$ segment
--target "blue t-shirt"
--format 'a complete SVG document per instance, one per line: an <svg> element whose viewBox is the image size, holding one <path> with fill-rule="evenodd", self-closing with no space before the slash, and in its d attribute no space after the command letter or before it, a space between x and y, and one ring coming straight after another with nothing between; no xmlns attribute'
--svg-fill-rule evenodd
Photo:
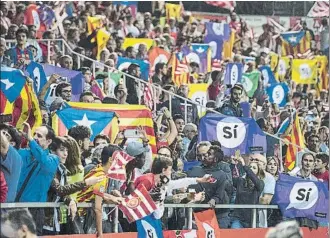
<svg viewBox="0 0 330 238"><path fill-rule="evenodd" d="M16 196L18 184L21 172L22 164L22 159L21 157L15 148L10 145L9 148L6 158L2 158L1 161L1 165L7 184L8 188L8 192L6 202L14 202Z"/></svg>

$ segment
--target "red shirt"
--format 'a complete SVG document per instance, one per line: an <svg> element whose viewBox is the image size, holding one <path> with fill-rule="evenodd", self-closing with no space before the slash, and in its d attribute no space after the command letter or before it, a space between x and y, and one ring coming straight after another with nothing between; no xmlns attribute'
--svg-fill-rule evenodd
<svg viewBox="0 0 330 238"><path fill-rule="evenodd" d="M216 99L220 91L220 84L217 84L215 87L212 83L208 88L208 92L209 100L213 100L216 101Z"/></svg>
<svg viewBox="0 0 330 238"><path fill-rule="evenodd" d="M325 172L321 174L317 173L312 174L318 179L322 179L324 182L328 182L329 184L329 171L325 171Z"/></svg>
<svg viewBox="0 0 330 238"><path fill-rule="evenodd" d="M155 174L149 173L146 174L141 176L136 179L134 183L135 188L136 188L142 184L144 185L147 190L147 191L151 191L155 186L154 175Z"/></svg>

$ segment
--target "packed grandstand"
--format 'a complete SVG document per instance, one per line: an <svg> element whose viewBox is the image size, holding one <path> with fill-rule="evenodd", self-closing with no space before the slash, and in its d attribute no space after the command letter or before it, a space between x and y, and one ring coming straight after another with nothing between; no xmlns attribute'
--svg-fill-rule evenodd
<svg viewBox="0 0 330 238"><path fill-rule="evenodd" d="M248 8L257 2L213 1L197 2L55 2L0 2L1 39L0 50L1 74L0 109L1 163L0 185L1 217L1 237L27 237L65 235L69 237L83 237L87 234L94 234L98 237L117 237L153 237L325 237L328 225L329 175L329 2L305 2L304 11L301 17L249 15ZM208 12L187 11L188 4L202 4L199 9L213 9ZM260 2L261 6L267 6L267 2Z"/></svg>

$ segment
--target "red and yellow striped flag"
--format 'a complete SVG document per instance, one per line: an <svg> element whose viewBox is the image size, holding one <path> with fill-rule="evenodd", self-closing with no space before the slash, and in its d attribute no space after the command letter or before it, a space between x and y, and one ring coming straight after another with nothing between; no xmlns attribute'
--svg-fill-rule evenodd
<svg viewBox="0 0 330 238"><path fill-rule="evenodd" d="M187 58L182 56L182 53L173 53L171 58L169 62L172 62L172 80L178 87L183 84L188 84L189 82L189 70Z"/></svg>
<svg viewBox="0 0 330 238"><path fill-rule="evenodd" d="M302 134L300 126L299 117L296 115L293 123L291 127L291 135L289 135L286 137L288 140L290 142L294 144L294 145L289 144L287 149L286 158L285 164L288 169L291 170L295 167L295 164L297 153L302 150L301 149L296 147L295 144L296 145L302 148L305 148L304 138Z"/></svg>
<svg viewBox="0 0 330 238"><path fill-rule="evenodd" d="M140 126L146 131L153 154L157 154L156 140L153 127L152 113L146 106L136 105L99 104L89 103L67 103L73 108L80 109L82 110L86 109L98 111L102 111L113 112L118 116L118 120L115 119L111 121L108 126L107 125L103 131L103 134L109 135L111 143L114 141L118 132L127 129L136 129ZM55 114L52 119L53 124L52 124L56 134L60 136L67 135L67 129L63 122L59 119L57 115Z"/></svg>

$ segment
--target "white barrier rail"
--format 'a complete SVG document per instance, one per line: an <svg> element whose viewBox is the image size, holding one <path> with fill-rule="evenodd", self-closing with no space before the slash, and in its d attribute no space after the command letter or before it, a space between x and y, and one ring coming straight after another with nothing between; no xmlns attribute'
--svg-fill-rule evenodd
<svg viewBox="0 0 330 238"><path fill-rule="evenodd" d="M216 209L252 209L252 228L257 228L257 211L258 209L279 209L277 205L254 205L232 204L220 204L215 206ZM31 202L31 203L1 203L1 209L8 209L29 208L52 208L59 207L63 206L63 203L46 202L44 203ZM188 214L187 229L192 229L192 225L193 223L192 218L193 208L210 208L210 204L164 204L165 208L188 208ZM118 233L118 223L119 225L118 216L118 207L113 204L104 204L103 207L115 207L114 224L114 229L115 233ZM93 207L93 203L77 203L77 207L84 208L88 208ZM268 211L266 210L266 215Z"/></svg>
<svg viewBox="0 0 330 238"><path fill-rule="evenodd" d="M118 72L122 73L125 77L129 77L135 80L138 84L139 90L141 85L142 84L146 86L150 86L154 89L158 90L169 95L169 109L172 114L172 98L176 98L181 99L184 103L185 115L184 119L187 124L187 115L188 103L192 105L196 105L197 107L219 115L223 115L220 113L212 109L206 108L206 106L202 105L191 100L178 95L170 91L165 90L162 88L149 83L139 78L130 75L124 72L120 71L115 68L110 67L102 63L90 58L86 56L73 51L64 39L55 39L53 40L37 40L37 42L47 42L48 47L52 41L53 42L61 42L62 49L60 51L64 54L70 53L76 55L78 58L78 68L80 63L80 57L88 61L92 62L92 67L93 75L95 75L95 69L97 64L110 70L113 72ZM278 140L279 140L280 151L281 159L282 161L282 147L283 143L288 145L292 145L298 149L302 150L306 150L306 149L286 140L276 136L268 133L264 131L265 134ZM6 40L6 43L11 44L16 43L16 40ZM50 54L50 46L48 49L48 57ZM156 103L154 103L154 110L156 110ZM140 100L141 96L140 94L139 98ZM109 81L111 80L109 77ZM310 152L314 154L316 153Z"/></svg>

